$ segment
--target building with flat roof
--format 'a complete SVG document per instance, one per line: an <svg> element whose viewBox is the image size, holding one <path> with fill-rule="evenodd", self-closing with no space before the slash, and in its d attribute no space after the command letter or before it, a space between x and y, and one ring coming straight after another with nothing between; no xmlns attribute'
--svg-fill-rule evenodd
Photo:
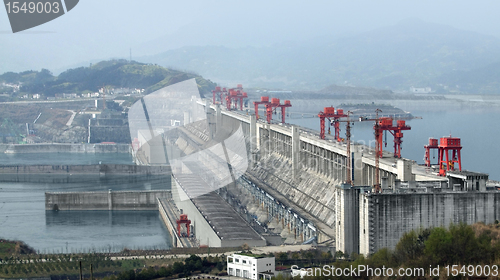
<svg viewBox="0 0 500 280"><path fill-rule="evenodd" d="M248 253L238 253L227 257L227 263L228 275L233 276L256 280L259 279L271 279L275 274L275 257L266 257L261 255L257 255Z"/></svg>

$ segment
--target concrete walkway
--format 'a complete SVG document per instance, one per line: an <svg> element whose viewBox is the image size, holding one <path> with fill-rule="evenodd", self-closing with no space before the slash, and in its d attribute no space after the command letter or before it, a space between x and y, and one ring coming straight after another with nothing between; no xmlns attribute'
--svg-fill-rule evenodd
<svg viewBox="0 0 500 280"><path fill-rule="evenodd" d="M66 126L71 126L72 123L76 114L76 112L71 110L67 110L72 113L72 116L71 116L66 124Z"/></svg>

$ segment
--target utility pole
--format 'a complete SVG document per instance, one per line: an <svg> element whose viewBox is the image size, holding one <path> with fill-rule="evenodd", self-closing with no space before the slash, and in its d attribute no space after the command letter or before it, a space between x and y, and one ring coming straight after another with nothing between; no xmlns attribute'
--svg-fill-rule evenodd
<svg viewBox="0 0 500 280"><path fill-rule="evenodd" d="M82 267L82 263L83 262L79 261L79 268L80 280L83 280Z"/></svg>
<svg viewBox="0 0 500 280"><path fill-rule="evenodd" d="M381 151L380 150L380 146L379 139L381 131L380 130L380 125L378 115L379 112L383 112L379 109L376 109L376 113L375 124L374 126L376 143L375 144L375 178L374 191L375 193L379 193L381 192L380 183L380 170L379 163L380 159L379 159Z"/></svg>
<svg viewBox="0 0 500 280"><path fill-rule="evenodd" d="M352 163L350 147L351 141L350 142L351 136L351 131L350 133L351 128L350 117L349 117L352 112L348 110L347 115L346 134L346 138L347 144L346 142L347 148L347 165L346 163L347 174L346 183L352 185L352 180L351 161Z"/></svg>

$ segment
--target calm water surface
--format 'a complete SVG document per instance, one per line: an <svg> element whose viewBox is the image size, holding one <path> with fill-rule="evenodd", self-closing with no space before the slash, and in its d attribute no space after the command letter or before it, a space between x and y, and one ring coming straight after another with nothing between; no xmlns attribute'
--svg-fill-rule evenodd
<svg viewBox="0 0 500 280"><path fill-rule="evenodd" d="M103 180L93 178L76 183L55 184L31 183L0 183L0 238L22 240L39 251L48 253L65 252L87 252L91 251L106 252L114 252L119 251L126 247L130 249L166 249L171 247L169 234L160 220L157 211L103 211L59 212L45 211L44 193L50 191L105 191L109 189L118 190L140 190L169 189L169 178L148 179L139 177L132 180L122 177ZM130 155L122 154L60 154L18 154L12 155L0 154L0 164L94 164L99 162L128 164L133 162Z"/></svg>

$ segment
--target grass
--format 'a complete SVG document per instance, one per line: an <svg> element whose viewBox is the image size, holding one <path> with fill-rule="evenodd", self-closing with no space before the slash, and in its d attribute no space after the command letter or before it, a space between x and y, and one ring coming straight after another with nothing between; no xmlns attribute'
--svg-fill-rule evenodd
<svg viewBox="0 0 500 280"><path fill-rule="evenodd" d="M83 254L81 255L32 255L15 257L8 260L9 262L0 266L0 278L38 277L44 277L58 275L77 275L79 272L79 263L81 260L83 270L85 274L90 274L90 263L93 267L94 273L114 273L137 268L143 268L145 264L145 260L121 260L113 261L103 255L97 254Z"/></svg>

